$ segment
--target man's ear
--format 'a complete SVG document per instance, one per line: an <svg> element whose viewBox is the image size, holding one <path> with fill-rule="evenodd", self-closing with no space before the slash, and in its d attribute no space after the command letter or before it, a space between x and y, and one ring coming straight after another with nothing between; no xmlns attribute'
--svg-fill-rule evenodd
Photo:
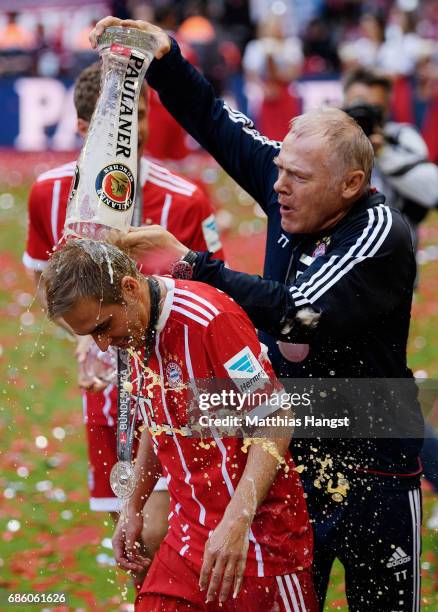
<svg viewBox="0 0 438 612"><path fill-rule="evenodd" d="M81 118L77 118L77 130L81 137L84 139L88 131L89 126L89 122Z"/></svg>
<svg viewBox="0 0 438 612"><path fill-rule="evenodd" d="M365 180L365 175L364 171L360 170L349 171L343 182L343 186L342 195L345 200L349 200L356 197L362 190Z"/></svg>
<svg viewBox="0 0 438 612"><path fill-rule="evenodd" d="M131 276L127 275L122 278L121 283L121 291L123 299L126 304L130 304L135 302L139 300L140 294L140 284L138 280Z"/></svg>

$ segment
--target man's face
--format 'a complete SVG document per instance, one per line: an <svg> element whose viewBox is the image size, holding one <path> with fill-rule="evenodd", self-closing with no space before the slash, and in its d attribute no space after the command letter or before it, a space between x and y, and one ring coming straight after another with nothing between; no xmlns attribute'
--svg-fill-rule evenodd
<svg viewBox="0 0 438 612"><path fill-rule="evenodd" d="M139 302L116 304L102 304L94 298L80 298L63 318L77 335L91 335L101 351L105 351L111 346L125 349L130 347L137 350L144 345L145 330L147 322L144 311Z"/></svg>
<svg viewBox="0 0 438 612"><path fill-rule="evenodd" d="M379 85L370 86L362 83L352 83L344 93L344 105L349 106L355 103L363 102L381 107L383 111L383 115L385 116L389 113L390 97L385 88Z"/></svg>
<svg viewBox="0 0 438 612"><path fill-rule="evenodd" d="M334 181L334 176L337 169L333 167L333 163L327 143L317 135L301 136L297 137L289 132L283 141L280 153L274 162L277 166L279 171L278 178L274 185L280 207L281 225L284 230L290 233L316 233L334 225L346 212L346 204L342 199L342 180Z"/></svg>

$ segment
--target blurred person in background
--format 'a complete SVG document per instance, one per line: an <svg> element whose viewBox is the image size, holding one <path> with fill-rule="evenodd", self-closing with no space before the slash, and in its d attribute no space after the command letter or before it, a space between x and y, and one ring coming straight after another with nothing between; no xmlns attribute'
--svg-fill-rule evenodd
<svg viewBox="0 0 438 612"><path fill-rule="evenodd" d="M322 18L315 18L308 23L302 37L303 41L304 64L303 69L304 74L309 74L330 73L339 71L340 65L335 37L333 35L333 31L327 22Z"/></svg>
<svg viewBox="0 0 438 612"><path fill-rule="evenodd" d="M351 34L354 38L341 43L338 49L339 55L345 71L358 65L369 66L375 66L379 65L379 59L382 47L385 40L385 21L382 13L375 13L367 12L361 16L359 23L359 31L356 33L352 32Z"/></svg>
<svg viewBox="0 0 438 612"><path fill-rule="evenodd" d="M36 41L33 53L34 63L34 73L39 76L44 77L56 77L59 73L61 68L62 50L59 45L55 37L47 37L45 28L43 22L38 22L36 28Z"/></svg>
<svg viewBox="0 0 438 612"><path fill-rule="evenodd" d="M196 249L207 249L224 258L212 208L204 192L192 182L141 156L148 136L146 85L139 100L138 128L139 179L142 197L141 224L159 224L170 229ZM117 388L112 379L110 384L107 376L111 363L110 355L96 350L92 337L79 337L76 350L79 372L79 384L83 391L83 403L87 432L89 466L90 509L94 511L108 511L115 520L121 508L121 500L115 497L109 482L110 469L117 461L116 446ZM46 268L50 255L62 237L68 197L76 162L72 162L46 172L39 176L31 189L29 197L29 223L26 250L23 257L24 265L34 272L35 284L40 303L45 307L44 291L40 282L42 271ZM167 530L167 517L169 501L165 479L161 478L144 511L143 541L149 558L153 556ZM95 63L83 71L76 81L74 99L77 112L77 127L81 136L85 138L100 89L100 64ZM65 328L62 320L58 323Z"/></svg>
<svg viewBox="0 0 438 612"><path fill-rule="evenodd" d="M220 42L215 21L210 18L203 2L196 0L192 0L187 6L185 14L185 18L179 26L175 34L176 39L184 45L188 45L196 54L198 67L214 87L218 95L222 94L225 82L226 74L226 65L220 51Z"/></svg>
<svg viewBox="0 0 438 612"><path fill-rule="evenodd" d="M158 95L153 89L148 89L148 106L149 132L145 147L146 154L157 160L165 162L180 162L189 156L194 151L189 145L192 140L184 129L175 120L160 102ZM153 21L165 30L174 33L178 26L179 11L172 3L166 3L154 9ZM193 63L198 64L196 53L189 44L183 44L183 54ZM198 145L194 142L194 149L199 150Z"/></svg>
<svg viewBox="0 0 438 612"><path fill-rule="evenodd" d="M78 51L83 51L90 52L89 43L89 35L94 27L96 22L95 20L91 20L86 26L79 31L74 40L72 46L73 50Z"/></svg>
<svg viewBox="0 0 438 612"><path fill-rule="evenodd" d="M389 120L392 86L390 79L377 72L363 68L359 68L346 75L344 82L344 109L358 121L373 145L375 156L375 160L372 183L387 199L390 203L401 211L410 228L415 249L418 247L418 226L426 217L430 209L435 208L438 203L438 167L429 161L427 146L415 126L405 123L397 123Z"/></svg>
<svg viewBox="0 0 438 612"><path fill-rule="evenodd" d="M424 55L428 42L419 35L416 30L417 20L415 11L403 11L396 4L391 8L388 18L385 31L385 41L382 46L379 56L379 62L378 67L384 72L395 75L409 75L414 73L417 63Z"/></svg>
<svg viewBox="0 0 438 612"><path fill-rule="evenodd" d="M397 78L394 84L394 99L392 107L392 113L396 121L414 123L420 130L427 145L431 161L438 164L438 51L434 52L430 49L425 48L425 55L418 61L414 75L409 78Z"/></svg>
<svg viewBox="0 0 438 612"><path fill-rule="evenodd" d="M300 34L311 20L319 15L322 9L324 4L323 0L307 0L304 2L301 0L278 0L274 2L273 0L249 0L249 7L251 20L256 24L259 25L274 13L282 17L285 30L287 36L295 36Z"/></svg>
<svg viewBox="0 0 438 612"><path fill-rule="evenodd" d="M32 32L31 32L19 24L19 15L16 11L11 11L6 13L7 23L4 29L0 31L0 49L29 50L33 48L35 44L35 38Z"/></svg>
<svg viewBox="0 0 438 612"><path fill-rule="evenodd" d="M359 68L346 76L344 83L344 94L345 110L359 122L373 145L375 153L375 162L372 180L373 185L386 196L388 202L400 209L410 228L414 247L418 248L418 232L419 224L424 221L430 209L436 207L438 202L438 167L429 161L426 144L414 126L388 121L391 93L391 81L380 74L363 68ZM423 447L420 455L425 477L433 487L434 492L438 495L438 435L430 423L425 423L425 437ZM432 529L438 529L438 503L433 510L427 526Z"/></svg>
<svg viewBox="0 0 438 612"><path fill-rule="evenodd" d="M282 15L272 14L259 23L258 38L249 42L245 50L243 58L243 67L245 72L246 86L249 99L256 103L256 108L251 110L256 119L256 123L261 132L273 140L282 140L287 132L290 120L301 112L301 104L298 96L293 89L293 81L300 75L303 59L302 45L299 38L292 36L286 36Z"/></svg>
<svg viewBox="0 0 438 612"><path fill-rule="evenodd" d="M421 36L435 40L438 40L438 2L435 0L422 0L418 7L418 22L417 31Z"/></svg>

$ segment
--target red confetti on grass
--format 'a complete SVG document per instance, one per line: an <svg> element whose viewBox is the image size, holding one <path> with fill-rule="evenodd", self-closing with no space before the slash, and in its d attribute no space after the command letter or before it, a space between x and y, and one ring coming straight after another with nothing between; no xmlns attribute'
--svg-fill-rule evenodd
<svg viewBox="0 0 438 612"><path fill-rule="evenodd" d="M96 545L99 544L102 531L103 530L93 526L89 526L84 528L81 527L77 527L58 537L57 542L57 549L62 551L77 550L81 548L82 546L92 544Z"/></svg>
<svg viewBox="0 0 438 612"><path fill-rule="evenodd" d="M54 585L59 583L60 579L60 577L59 573L58 573L51 576L47 577L42 580L35 582L32 583L32 588L36 590L37 591L44 591L50 587Z"/></svg>
<svg viewBox="0 0 438 612"><path fill-rule="evenodd" d="M102 612L106 610L106 608L98 605L94 595L91 591L76 591L76 595L84 599L88 605L88 609L93 610L96 612Z"/></svg>
<svg viewBox="0 0 438 612"><path fill-rule="evenodd" d="M45 565L45 556L42 549L40 550L26 551L26 553L20 552L15 554L10 563L10 568L12 573L20 575L25 579L32 580L36 579L39 575L40 571Z"/></svg>

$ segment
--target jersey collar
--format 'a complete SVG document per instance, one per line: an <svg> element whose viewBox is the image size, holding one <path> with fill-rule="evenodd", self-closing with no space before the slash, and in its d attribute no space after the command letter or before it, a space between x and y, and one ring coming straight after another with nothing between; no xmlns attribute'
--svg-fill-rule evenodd
<svg viewBox="0 0 438 612"><path fill-rule="evenodd" d="M166 284L167 292L161 313L158 320L156 328L158 332L161 332L164 328L166 324L169 317L174 298L175 281L171 277L160 276L159 278Z"/></svg>

